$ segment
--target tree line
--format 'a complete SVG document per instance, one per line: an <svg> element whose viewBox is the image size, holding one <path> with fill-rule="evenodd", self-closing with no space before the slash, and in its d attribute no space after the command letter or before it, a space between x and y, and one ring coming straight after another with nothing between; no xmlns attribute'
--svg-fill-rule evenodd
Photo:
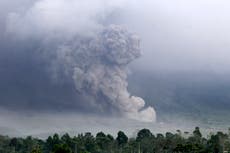
<svg viewBox="0 0 230 153"><path fill-rule="evenodd" d="M94 136L89 132L80 134L72 137L67 133L63 135L55 134L45 139L34 138L30 136L23 138L11 138L7 136L0 136L0 153L230 153L230 135L222 132L218 132L214 134L210 134L208 137L203 137L200 131L199 127L196 127L192 133L186 132L182 132L178 129L176 133L167 132L164 134L159 133L154 135L149 129L143 129L137 132L136 137L128 138L126 134L122 131L118 132L116 138L111 135L100 132Z"/></svg>

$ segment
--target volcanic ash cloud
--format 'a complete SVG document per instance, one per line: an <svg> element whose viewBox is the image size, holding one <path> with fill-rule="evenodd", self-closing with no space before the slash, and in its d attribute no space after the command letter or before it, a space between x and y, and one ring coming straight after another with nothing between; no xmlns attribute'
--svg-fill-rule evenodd
<svg viewBox="0 0 230 153"><path fill-rule="evenodd" d="M62 61L63 65L68 71L72 76L76 89L80 93L87 93L87 94L95 97L99 95L104 97L109 105L116 109L122 115L129 118L147 122L152 122L156 120L156 115L153 107L149 107L145 108L145 102L142 98L130 95L127 89L128 84L126 78L127 80L127 65L134 60L140 56L140 52L139 41L138 37L130 33L120 26L111 25L111 26L104 28L95 36L88 37L82 39L78 37L71 41L60 45L57 51L58 62Z"/></svg>

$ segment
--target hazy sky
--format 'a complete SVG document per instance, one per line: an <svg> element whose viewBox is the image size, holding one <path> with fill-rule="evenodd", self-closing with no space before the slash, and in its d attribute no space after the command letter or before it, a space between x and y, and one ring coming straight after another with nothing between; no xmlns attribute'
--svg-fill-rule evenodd
<svg viewBox="0 0 230 153"><path fill-rule="evenodd" d="M126 23L138 33L142 39L143 54L143 58L141 58L139 64L151 71L151 69L157 69L165 71L170 70L185 70L189 71L194 70L202 71L229 72L228 68L230 63L228 59L229 51L229 39L230 33L228 28L230 23L228 18L230 3L224 0L218 1L214 0L210 1L203 0L187 1L180 0L172 1L162 0L164 1L145 1L141 4L133 4L133 8L129 8L124 21ZM146 68L149 67L146 63L151 63L151 68Z"/></svg>
<svg viewBox="0 0 230 153"><path fill-rule="evenodd" d="M181 114L187 116L186 112L212 114L212 119L217 121L213 116L220 116L224 114L216 114L211 112L225 112L226 108L230 108L230 83L229 79L230 73L230 62L229 58L230 42L230 2L226 0L145 0L140 1L135 0L18 0L0 0L0 85L0 105L3 109L2 113L8 115L11 110L21 113L23 117L28 114L22 114L22 110L37 113L44 111L60 112L60 116L66 117L65 113L70 111L90 115L103 115L109 112L108 110L99 110L94 108L96 104L82 102L82 97L75 90L74 84L70 77L61 74L57 79L53 72L57 68L50 64L55 56L53 50L57 50L59 43L70 42L77 37L94 37L102 29L111 24L122 25L129 31L137 34L141 41L142 56L130 64L128 75L129 84L128 88L131 93L142 97L148 106L154 107L160 121L170 119L164 116L165 112L171 112L175 118ZM0 121L8 128L14 123L15 117L5 119L3 114ZM51 119L56 117L52 114L47 115ZM47 121L40 117L41 123ZM204 120L210 119L207 114ZM25 131L21 125L20 126L21 131ZM87 122L94 119L87 118ZM71 116L70 122L75 119ZM34 134L40 135L36 130ZM131 120L130 126L134 124Z"/></svg>
<svg viewBox="0 0 230 153"><path fill-rule="evenodd" d="M26 0L22 0L15 2L1 0L1 18L3 18L2 24L5 24L4 19L8 18L20 33L25 35L29 33L35 34L40 33L49 32L53 30L62 30L66 33L79 30L80 31L89 32L101 24L97 20L101 20L110 24L115 23L124 24L131 30L139 35L142 41L141 43L143 54L137 65L145 68L149 71L154 71L155 69L166 70L200 70L220 72L228 72L228 67L230 63L228 61L229 40L230 34L228 29L230 22L228 17L230 4L227 0L213 0L209 1L205 0L186 1L180 0L158 0L150 1L146 0L142 1L132 1L126 0L112 1L114 0L106 1L101 0L91 1L68 1L68 3L60 0L56 1L44 1ZM20 16L15 20L10 20L8 15L13 12ZM44 7L45 11L39 10L39 7ZM51 11L57 11L54 13ZM15 16L11 14L10 16Z"/></svg>

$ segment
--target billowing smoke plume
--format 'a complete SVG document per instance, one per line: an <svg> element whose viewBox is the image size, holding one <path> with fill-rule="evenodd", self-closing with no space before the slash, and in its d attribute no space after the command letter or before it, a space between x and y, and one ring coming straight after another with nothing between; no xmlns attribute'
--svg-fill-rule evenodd
<svg viewBox="0 0 230 153"><path fill-rule="evenodd" d="M143 99L139 97L133 96L128 92L127 88L128 84L126 80L127 78L127 65L140 56L140 49L138 37L130 33L120 26L113 25L109 26L103 24L103 13L108 11L101 6L94 7L87 5L89 2L73 0L69 1L61 0L42 0L38 2L24 14L12 13L8 19L8 32L16 32L23 37L30 37L41 38L38 40L42 40L43 52L50 62L53 70L57 70L61 67L65 74L66 75L71 77L75 86L76 92L87 97L93 97L89 101L94 101L93 103L102 109L112 108L112 110L129 118L147 122L155 121L155 110L151 107L145 108L145 103ZM58 72L53 73L58 76ZM81 8L87 6L87 9ZM102 105L104 102L106 106Z"/></svg>
<svg viewBox="0 0 230 153"><path fill-rule="evenodd" d="M61 45L57 51L57 60L63 64L67 71L71 74L75 84L76 90L79 92L87 93L96 97L98 95L104 96L109 104L115 108L121 113L127 117L143 121L155 121L155 113L154 108L150 107L143 109L145 103L143 99L135 96L131 96L127 89L127 83L126 79L127 77L126 68L129 63L140 56L139 39L135 35L128 33L123 27L113 25L103 29L96 37L90 38L79 39L79 37L68 43Z"/></svg>

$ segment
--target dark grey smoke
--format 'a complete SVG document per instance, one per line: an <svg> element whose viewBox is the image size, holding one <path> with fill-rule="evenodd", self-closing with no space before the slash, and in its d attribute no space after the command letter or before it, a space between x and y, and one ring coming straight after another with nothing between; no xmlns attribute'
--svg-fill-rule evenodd
<svg viewBox="0 0 230 153"><path fill-rule="evenodd" d="M101 92L102 87L95 89L99 85L94 77L109 73L111 65L117 65L119 70L122 66L122 74L126 77L120 77L123 82L130 78L129 91L144 98L147 106L154 106L158 115L158 121L166 115L169 121L173 113L179 120L183 116L196 118L204 114L208 116L204 119L223 120L223 116L230 116L222 110L229 108L229 48L229 4L227 0L212 1L204 0L183 1L179 0L155 0L151 1L145 0L141 1L133 0L45 0L0 0L0 87L0 106L9 109L19 110L66 111L103 114L127 114L126 107L120 109L120 104L114 107L110 93ZM104 60L93 60L88 55L82 54L83 58L79 58L75 52L80 45L93 49L98 45L88 46L89 42L99 42L99 48L107 45L100 42L105 39L102 31L114 31L106 25L112 24L119 25L124 23L129 34L124 36L118 35L125 39L131 36L131 30L138 33L141 39L142 57L136 60L138 54L125 55L125 59L114 57L112 53L105 56L101 54L96 57ZM130 65L133 73L126 78L127 71L125 67ZM80 67L78 62L85 58L89 60L84 60L85 68ZM84 78L80 81L76 80L76 76ZM74 54L74 58L69 58L69 53ZM132 96L125 89L127 97ZM102 68L106 73L100 73ZM118 46L122 46L119 40ZM220 119L216 118L219 114Z"/></svg>
<svg viewBox="0 0 230 153"><path fill-rule="evenodd" d="M119 111L124 115L130 118L136 119L144 121L155 121L155 113L152 107L143 110L145 103L142 98L130 95L130 94L127 90L128 83L126 82L127 74L126 69L128 64L135 59L140 56L139 40L136 36L129 33L123 28L119 26L109 26L101 31L95 38L84 38L82 39L78 37L59 46L57 52L57 65L60 64L64 66L64 70L71 75L75 83L76 90L81 93L86 93L93 98L98 97L98 101L95 103L95 107L100 105L99 101L103 101L100 97L104 97L104 101L106 101L109 105L113 107ZM102 107L101 109L106 109Z"/></svg>
<svg viewBox="0 0 230 153"><path fill-rule="evenodd" d="M41 104L45 100L45 106L53 105L53 101L61 107L73 107L83 108L87 110L92 110L92 112L109 112L113 114L118 114L130 118L142 121L155 121L155 110L151 107L145 108L145 102L142 98L131 95L127 89L127 65L140 56L140 41L138 37L132 34L121 26L109 26L103 25L101 11L103 11L100 3L96 6L86 6L87 2L81 1L72 1L68 2L64 0L52 1L43 0L33 3L35 4L24 12L16 12L10 13L7 19L7 34L11 37L15 35L14 40L18 43L25 44L31 48L26 51L22 51L17 47L18 52L25 59L20 59L25 67L25 73L19 73L22 77L31 76L32 80L15 86L17 90L24 89L24 93L31 95L29 96L24 95L17 98L18 102L22 107L31 105L35 106ZM63 93L59 94L60 90L64 86L67 90ZM49 92L44 94L45 90L39 91L44 88L48 88ZM85 11L82 7L86 7L92 11ZM53 97L57 93L58 97ZM26 56L29 60L25 60ZM81 16L82 12L85 15Z"/></svg>

